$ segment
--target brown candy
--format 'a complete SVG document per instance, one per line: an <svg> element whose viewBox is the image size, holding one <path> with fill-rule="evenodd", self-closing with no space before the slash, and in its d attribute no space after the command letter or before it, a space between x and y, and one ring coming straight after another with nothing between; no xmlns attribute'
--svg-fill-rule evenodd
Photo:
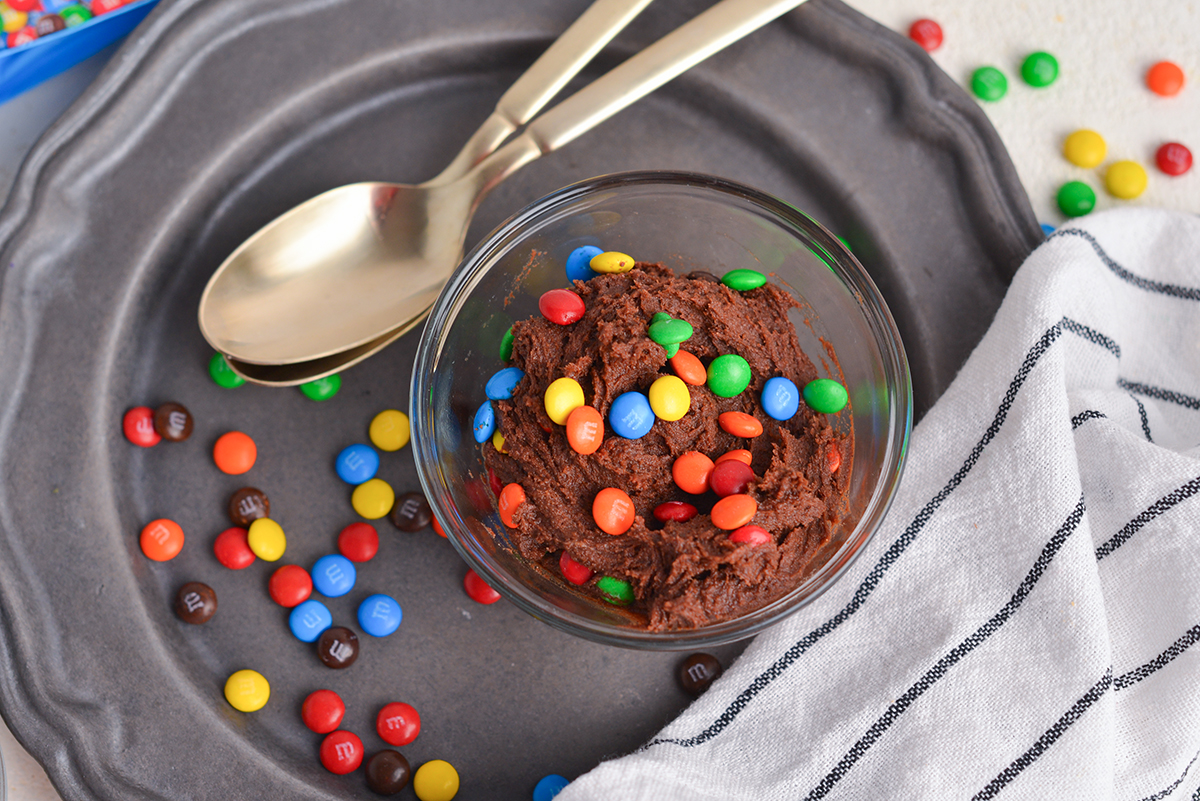
<svg viewBox="0 0 1200 801"><path fill-rule="evenodd" d="M229 502L228 511L231 521L237 526L245 528L257 519L269 517L270 507L269 498L260 490L253 487L243 487L235 492Z"/></svg>
<svg viewBox="0 0 1200 801"><path fill-rule="evenodd" d="M381 795L392 795L398 793L409 783L411 776L411 768L406 758L397 751L390 749L384 749L373 755L368 761L365 768L368 787L374 792Z"/></svg>
<svg viewBox="0 0 1200 801"><path fill-rule="evenodd" d="M690 656L679 666L678 679L681 686L686 692L695 696L702 694L723 672L723 667L717 658L707 653L695 653Z"/></svg>
<svg viewBox="0 0 1200 801"><path fill-rule="evenodd" d="M191 435L194 425L193 419L189 411L179 403L169 402L161 405L154 411L154 429L161 437L170 441L178 442L186 440Z"/></svg>
<svg viewBox="0 0 1200 801"><path fill-rule="evenodd" d="M67 26L65 20L59 14L51 13L43 16L34 24L39 38L64 30Z"/></svg>
<svg viewBox="0 0 1200 801"><path fill-rule="evenodd" d="M357 660L359 649L358 638L355 632L345 627L332 627L325 630L320 636L317 643L317 652L320 659L326 666L335 669L347 668Z"/></svg>
<svg viewBox="0 0 1200 801"><path fill-rule="evenodd" d="M695 270L687 274L687 278L691 280L698 280L716 283L720 283L720 278L710 272L699 270Z"/></svg>
<svg viewBox="0 0 1200 801"><path fill-rule="evenodd" d="M423 494L416 492L408 492L397 497L390 514L390 519L396 527L405 532L416 532L429 525L433 518L432 511Z"/></svg>
<svg viewBox="0 0 1200 801"><path fill-rule="evenodd" d="M217 598L213 589L204 583L198 582L189 582L180 587L175 600L175 611L178 617L189 624L198 625L208 622L213 616L217 608Z"/></svg>

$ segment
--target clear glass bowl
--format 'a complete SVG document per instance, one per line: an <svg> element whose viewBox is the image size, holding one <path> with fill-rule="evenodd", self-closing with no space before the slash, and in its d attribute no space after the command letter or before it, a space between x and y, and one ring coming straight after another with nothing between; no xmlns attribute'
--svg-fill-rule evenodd
<svg viewBox="0 0 1200 801"><path fill-rule="evenodd" d="M911 424L911 384L905 352L891 314L867 273L838 239L800 211L755 189L708 176L669 172L640 172L604 176L569 186L533 203L497 228L465 258L434 305L418 347L411 388L412 443L419 477L438 521L470 567L517 607L557 628L594 641L641 649L685 649L730 642L752 635L807 604L840 577L880 524L900 481ZM648 631L640 617L589 595L516 552L499 517L472 425L487 379L502 366L498 346L511 323L538 314L538 297L549 289L568 286L563 266L567 255L582 244L594 244L688 272L699 268L718 275L738 267L754 267L791 291L802 306L791 314L802 347L823 375L846 383L851 404L831 420L837 429L849 435L854 448L845 507L843 527L818 555L800 584L777 601L735 619L689 630Z"/></svg>

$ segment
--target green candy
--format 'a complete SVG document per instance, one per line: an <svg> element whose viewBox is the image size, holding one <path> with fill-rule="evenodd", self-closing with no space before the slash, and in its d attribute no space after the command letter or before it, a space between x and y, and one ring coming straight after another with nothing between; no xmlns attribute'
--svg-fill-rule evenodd
<svg viewBox="0 0 1200 801"><path fill-rule="evenodd" d="M78 26L91 19L93 15L91 11L82 5L75 4L62 9L59 13L68 28Z"/></svg>
<svg viewBox="0 0 1200 801"><path fill-rule="evenodd" d="M214 354L209 363L208 367L210 375L215 383L224 388L234 388L246 383L244 379L232 370L224 356L219 352Z"/></svg>
<svg viewBox="0 0 1200 801"><path fill-rule="evenodd" d="M651 325L658 322L673 319L670 315L664 312L655 313L651 319Z"/></svg>
<svg viewBox="0 0 1200 801"><path fill-rule="evenodd" d="M729 271L720 279L722 283L732 289L739 291L747 291L761 287L768 281L763 273L750 269L742 268Z"/></svg>
<svg viewBox="0 0 1200 801"><path fill-rule="evenodd" d="M631 586L628 582L609 576L604 576L597 580L596 586L606 601L615 605L626 606L633 602L634 598Z"/></svg>
<svg viewBox="0 0 1200 801"><path fill-rule="evenodd" d="M685 320L679 319L668 319L650 323L648 331L649 337L657 343L664 346L681 343L689 339L695 333L692 325Z"/></svg>
<svg viewBox="0 0 1200 801"><path fill-rule="evenodd" d="M301 392L310 399L316 401L328 400L337 394L341 386L341 378L337 373L329 376L299 385Z"/></svg>
<svg viewBox="0 0 1200 801"><path fill-rule="evenodd" d="M677 343L670 343L665 345L664 345L668 358L673 358L678 352L681 346Z"/></svg>
<svg viewBox="0 0 1200 801"><path fill-rule="evenodd" d="M1069 181L1060 188L1057 194L1057 203L1061 211L1068 217L1078 217L1088 214L1094 209L1096 201L1096 194L1087 184L1080 181Z"/></svg>
<svg viewBox="0 0 1200 801"><path fill-rule="evenodd" d="M983 66L974 71L971 80L971 88L974 94L979 98L986 101L996 101L1002 98L1007 92L1007 80L1004 74L997 68L989 66Z"/></svg>
<svg viewBox="0 0 1200 801"><path fill-rule="evenodd" d="M806 403L809 407L820 413L833 414L841 411L846 405L848 401L848 394L846 388L838 382L831 379L817 379L806 384L803 390L803 396Z"/></svg>
<svg viewBox="0 0 1200 801"><path fill-rule="evenodd" d="M502 337L499 353L501 360L506 362L510 360L512 353L515 339L511 325Z"/></svg>
<svg viewBox="0 0 1200 801"><path fill-rule="evenodd" d="M1031 54L1023 61L1021 68L1021 74L1026 83L1031 86L1039 88L1048 86L1057 79L1059 71L1059 65L1054 56L1046 52L1039 51Z"/></svg>
<svg viewBox="0 0 1200 801"><path fill-rule="evenodd" d="M741 356L734 354L725 354L715 358L709 365L707 371L707 384L710 390L716 395L727 398L735 396L746 390L751 380L751 370L747 361Z"/></svg>

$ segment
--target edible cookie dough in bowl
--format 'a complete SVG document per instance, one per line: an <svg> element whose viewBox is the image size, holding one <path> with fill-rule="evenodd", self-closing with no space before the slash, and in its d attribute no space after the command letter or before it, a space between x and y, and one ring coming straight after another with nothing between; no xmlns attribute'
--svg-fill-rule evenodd
<svg viewBox="0 0 1200 801"><path fill-rule="evenodd" d="M413 445L418 474L441 527L473 570L503 596L540 620L590 640L641 649L684 649L729 642L752 635L810 602L841 575L880 524L900 480L911 423L911 385L905 353L892 317L867 273L837 238L796 208L751 188L702 174L641 172L598 177L558 190L513 216L470 252L440 295L423 330L412 378Z"/></svg>

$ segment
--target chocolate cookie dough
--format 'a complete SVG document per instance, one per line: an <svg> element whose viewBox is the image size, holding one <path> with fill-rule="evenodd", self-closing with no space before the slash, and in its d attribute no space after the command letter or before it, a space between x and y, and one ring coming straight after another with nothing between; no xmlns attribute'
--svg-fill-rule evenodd
<svg viewBox="0 0 1200 801"><path fill-rule="evenodd" d="M539 316L514 324L511 363L525 372L509 399L492 401L506 454L484 444L485 461L504 484L519 483L526 498L513 513L509 537L524 556L557 573L563 551L595 574L581 589L597 593L595 582L606 575L630 583L634 598L630 609L644 616L651 630L687 629L737 617L781 597L800 582L809 563L837 528L852 454L849 440L835 432L826 416L803 405L789 420L777 421L765 412L759 398L766 380L783 375L801 388L819 374L799 345L787 312L798 305L788 292L772 284L740 292L701 275L679 276L663 265L639 263L629 272L603 275L573 284L586 310L580 320L564 326ZM708 386L689 384L690 408L678 421L656 419L648 434L634 440L618 436L607 422L610 406L621 393L646 390L659 377L674 374L665 348L647 336L654 314L662 312L691 324L694 333L680 346L706 364L724 354L739 354L751 367L749 388L731 397L719 397ZM696 450L714 460L737 448L749 450L754 479L744 491L758 503L751 523L770 533L767 543L730 541L730 531L715 527L710 514L718 495L685 493L672 478L672 466L679 455ZM603 443L594 453L580 454L570 447L564 428L549 419L543 397L547 386L565 376L582 385L586 404L595 408L606 423ZM602 489L620 488L633 501L633 525L616 537L600 529L593 517L593 501ZM763 433L753 437L735 437L718 425L718 414L731 411L747 413L762 423ZM653 509L670 500L694 505L699 513L684 522L656 519Z"/></svg>

